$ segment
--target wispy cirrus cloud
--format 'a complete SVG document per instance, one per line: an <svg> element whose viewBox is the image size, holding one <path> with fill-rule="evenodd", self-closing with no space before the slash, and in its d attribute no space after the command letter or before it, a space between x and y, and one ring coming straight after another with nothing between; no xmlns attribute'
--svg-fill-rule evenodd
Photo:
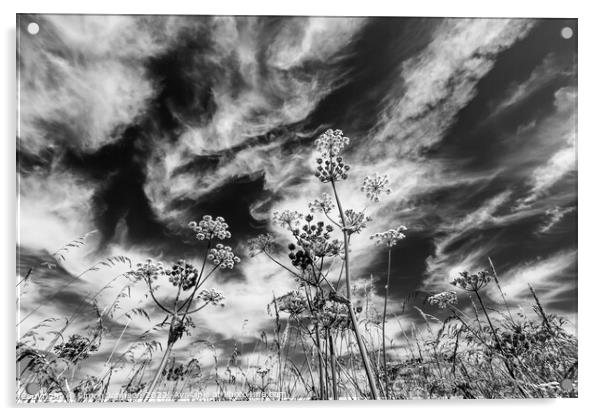
<svg viewBox="0 0 602 416"><path fill-rule="evenodd" d="M347 209L364 210L374 217L367 230L352 239L352 277L358 286L374 282L373 306L381 308L385 250L376 249L369 235L404 223L409 229L394 262L391 311L399 312L408 290L446 289L449 274L482 267L490 253L506 249L499 269L512 302L522 302L527 281L550 302L573 290L576 251L571 242L552 240L550 230L559 230L558 240L568 232L557 222L570 219L577 195L571 181L575 166L576 72L573 64L552 49L530 68L519 59L512 59L522 76L508 75L491 91L484 86L507 52L528 44L532 32L548 22L519 19L441 19L424 26L410 41L423 46L412 49L404 45L403 24L381 31L382 19L219 17L78 17L44 17L46 36L24 38L21 47L21 96L20 245L47 253L108 220L113 224L85 249L71 253L63 268L73 276L106 255L127 255L134 263L148 257L162 258L167 264L181 256L199 265L202 252L184 226L204 214L223 215L237 227L230 245L245 258L236 272L218 276L208 285L223 290L228 305L197 317L198 331L178 345L178 355L200 351L192 343L200 338L216 342L219 353L226 353L225 342L253 343L271 322L265 307L273 298L295 288L294 280L267 259L245 257L246 237L269 231L285 244L287 235L268 221L273 210L287 209L307 210L307 203L329 189L312 176L315 155L310 143L326 127L342 128L353 140L344 157L352 165L351 180L336 184ZM123 312L140 305L151 312L151 321L119 315L107 340L116 341L126 324L124 346L163 319L142 286L135 286L121 306ZM358 194L363 177L377 172L390 174L393 192L377 205ZM40 295L24 299L26 311L36 302L44 306L28 325L48 314L61 315L66 303ZM77 284L83 293L98 291L122 270L99 270ZM367 67L388 65L387 77L358 81ZM375 52L373 61L354 61L363 47L382 47L382 56ZM124 284L109 287L99 300L110 305ZM113 345L110 341L99 351L106 360ZM478 119L467 110L483 103ZM328 100L348 94L357 100ZM169 286L165 284L159 295L167 299ZM538 249L525 240L536 235ZM157 330L152 336L161 341L165 334ZM331 117L343 125L325 125ZM125 135L123 130L134 127L134 134ZM357 119L370 126L362 131ZM133 230L147 238L132 238ZM391 337L399 330L389 327Z"/></svg>

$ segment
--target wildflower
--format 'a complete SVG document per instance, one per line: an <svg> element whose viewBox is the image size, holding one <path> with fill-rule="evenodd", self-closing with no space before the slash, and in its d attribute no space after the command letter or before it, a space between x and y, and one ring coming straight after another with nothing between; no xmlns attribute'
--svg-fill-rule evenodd
<svg viewBox="0 0 602 416"><path fill-rule="evenodd" d="M262 377L262 378L266 376L270 371L270 369L266 367L261 367L256 370L256 373Z"/></svg>
<svg viewBox="0 0 602 416"><path fill-rule="evenodd" d="M318 151L324 158L330 158L337 157L349 143L349 138L344 136L342 131L338 129L333 131L332 129L328 129L315 140L315 144Z"/></svg>
<svg viewBox="0 0 602 416"><path fill-rule="evenodd" d="M387 175L374 174L372 177L368 176L365 177L361 189L362 192L366 193L366 196L371 200L375 202L379 202L380 195L384 193L384 194L388 195L391 193L391 189L389 186L389 179Z"/></svg>
<svg viewBox="0 0 602 416"><path fill-rule="evenodd" d="M344 249L344 245L343 241L337 239L329 240L323 239L318 241L314 245L314 255L317 257L333 257L341 255Z"/></svg>
<svg viewBox="0 0 602 416"><path fill-rule="evenodd" d="M349 138L344 136L342 131L329 129L318 137L315 143L317 149L321 156L316 160L317 164L317 169L314 175L323 183L347 179L347 173L351 167L345 163L340 155L345 147L349 144Z"/></svg>
<svg viewBox="0 0 602 416"><path fill-rule="evenodd" d="M196 238L199 240L210 240L216 238L222 240L229 238L231 238L231 234L228 230L229 226L225 221L223 217L217 217L214 219L209 215L205 215L198 223L194 221L189 222L188 226L196 233Z"/></svg>
<svg viewBox="0 0 602 416"><path fill-rule="evenodd" d="M492 275L487 271L480 271L474 274L470 274L466 271L460 272L460 276L454 278L451 282L451 284L467 291L477 291L487 285L491 281Z"/></svg>
<svg viewBox="0 0 602 416"><path fill-rule="evenodd" d="M263 252L267 253L271 253L273 249L274 237L270 234L262 234L257 237L249 240L248 241L249 254L251 258Z"/></svg>
<svg viewBox="0 0 602 416"><path fill-rule="evenodd" d="M190 289L196 285L199 274L198 270L191 265L187 263L183 260L179 260L176 264L173 265L171 270L167 272L168 279L176 288L181 286L182 290L186 291Z"/></svg>
<svg viewBox="0 0 602 416"><path fill-rule="evenodd" d="M213 305L217 305L224 306L224 302L225 298L222 292L212 288L208 290L204 289L200 291L198 297L205 302L209 303Z"/></svg>
<svg viewBox="0 0 602 416"><path fill-rule="evenodd" d="M207 259L213 263L217 267L224 269L233 269L234 265L240 262L240 258L234 255L231 247L222 245L223 244L217 244L216 247L211 249L208 254Z"/></svg>
<svg viewBox="0 0 602 416"><path fill-rule="evenodd" d="M299 225L302 214L297 211L284 210L283 212L273 211L273 222L278 225L284 228L288 227L291 229Z"/></svg>
<svg viewBox="0 0 602 416"><path fill-rule="evenodd" d="M320 317L322 322L323 327L332 328L338 328L343 329L350 328L352 324L349 316L348 307L344 304L339 302L328 300L326 304ZM331 298L333 297L333 293L331 291Z"/></svg>
<svg viewBox="0 0 602 416"><path fill-rule="evenodd" d="M74 363L85 359L89 356L89 352L93 352L98 350L98 345L92 340L84 336L77 334L72 334L67 341L54 347L54 351L57 357L65 359Z"/></svg>
<svg viewBox="0 0 602 416"><path fill-rule="evenodd" d="M402 233L402 231L406 231L408 229L402 225L395 229L391 229L382 233L377 233L371 236L370 235L370 239L376 239L376 245L384 245L390 248L396 245L399 240L405 238L405 234Z"/></svg>
<svg viewBox="0 0 602 416"><path fill-rule="evenodd" d="M364 214L364 212L357 212L349 209L344 212L345 217L345 221L346 231L350 234L357 233L361 232L362 229L366 228L368 222L373 220L372 218Z"/></svg>
<svg viewBox="0 0 602 416"><path fill-rule="evenodd" d="M153 262L153 260L149 258L143 263L138 263L135 267L135 269L127 274L132 277L136 280L143 280L147 282L150 282L165 274L162 262Z"/></svg>
<svg viewBox="0 0 602 416"><path fill-rule="evenodd" d="M434 306L444 309L448 307L457 303L457 296L455 292L451 291L445 291L440 293L433 295L427 298L427 302Z"/></svg>
<svg viewBox="0 0 602 416"><path fill-rule="evenodd" d="M322 212L326 214L330 213L334 208L334 204L332 198L327 193L323 193L320 198L313 201L309 203L309 208L311 212Z"/></svg>
<svg viewBox="0 0 602 416"><path fill-rule="evenodd" d="M278 310L288 313L292 315L299 315L308 309L308 305L305 298L297 291L293 291L281 297L275 302L278 306Z"/></svg>

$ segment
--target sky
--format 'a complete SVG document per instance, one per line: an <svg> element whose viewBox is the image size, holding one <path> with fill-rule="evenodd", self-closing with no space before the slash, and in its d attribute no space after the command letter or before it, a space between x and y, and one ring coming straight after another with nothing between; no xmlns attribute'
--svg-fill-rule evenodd
<svg viewBox="0 0 602 416"><path fill-rule="evenodd" d="M195 332L178 344L174 354L188 358L200 353L195 341L210 340L221 354L229 355L236 343L243 351L256 343L262 331L271 332L273 319L265 310L271 299L295 288L294 280L263 256L249 257L246 242L261 233L273 233L284 246L288 236L271 221L272 212L290 209L308 212L307 204L328 189L313 176L316 154L313 142L326 128L341 129L351 141L343 156L351 167L349 179L338 186L345 208L365 209L374 219L351 243L353 283L358 287L373 282L375 306L382 303L387 264L387 251L375 246L368 236L404 224L406 237L394 248L390 289L390 310L401 315L407 302L429 310L423 299L430 294L452 289L448 280L459 272L485 269L492 258L511 307L529 309L531 284L547 311L564 315L577 328L577 23L575 19L482 19L163 16L20 15L18 22L18 126L17 149L18 205L17 282L33 269L20 291L19 332L23 334L46 318L58 318L43 330L59 329L67 316L79 316L67 332L83 332L94 318L91 297L103 288L97 302L102 310L128 285L120 275L128 270L128 264L101 265L104 258L125 255L134 264L149 257L168 264L183 258L198 266L203 250L186 224L205 215L225 217L233 237L228 243L242 260L233 270L217 274L206 284L224 292L226 304L195 316ZM112 354L118 354L164 317L152 307L143 286L134 286L119 312L104 321L109 331L99 352L86 363L86 372L99 371ZM364 177L376 173L389 175L392 192L376 204L359 192ZM146 307L152 320L126 318L124 314L134 307ZM485 293L492 303L501 301L493 287ZM37 21L40 33L31 36L26 26ZM85 236L85 243L63 250L67 243ZM416 317L406 312L403 325L410 325ZM114 379L118 385L127 374L123 372ZM286 249L277 254L286 261Z"/></svg>

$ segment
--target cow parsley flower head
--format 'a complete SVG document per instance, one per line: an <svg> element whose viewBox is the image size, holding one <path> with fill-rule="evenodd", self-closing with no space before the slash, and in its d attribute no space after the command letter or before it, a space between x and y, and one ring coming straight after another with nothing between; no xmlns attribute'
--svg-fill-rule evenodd
<svg viewBox="0 0 602 416"><path fill-rule="evenodd" d="M372 221L372 218L368 216L363 212L357 212L348 208L344 213L345 217L345 229L349 234L358 233L362 230L367 227L368 222Z"/></svg>
<svg viewBox="0 0 602 416"><path fill-rule="evenodd" d="M401 225L395 229L391 229L381 233L377 233L371 236L370 235L370 239L376 239L376 245L384 245L390 248L396 245L398 241L406 237L402 231L406 231L407 229L405 226Z"/></svg>
<svg viewBox="0 0 602 416"><path fill-rule="evenodd" d="M198 298L207 303L214 305L224 306L224 302L225 298L222 292L212 288L213 289L204 289L199 292Z"/></svg>
<svg viewBox="0 0 602 416"><path fill-rule="evenodd" d="M334 203L332 197L326 193L322 193L321 197L308 204L311 212L322 212L326 214L330 213L334 208Z"/></svg>
<svg viewBox="0 0 602 416"><path fill-rule="evenodd" d="M217 244L216 247L211 249L208 254L207 259L213 263L217 267L224 269L233 269L234 265L240 262L240 258L234 255L231 247L222 245L223 244Z"/></svg>
<svg viewBox="0 0 602 416"><path fill-rule="evenodd" d="M273 222L278 225L284 228L288 228L292 229L299 225L301 219L303 215L297 211L285 210L283 212L275 211L273 213Z"/></svg>
<svg viewBox="0 0 602 416"><path fill-rule="evenodd" d="M346 164L340 155L345 147L349 144L349 138L344 136L342 131L329 129L319 136L315 143L317 151L320 153L320 157L316 160L317 164L317 168L314 175L323 183L347 179L350 166Z"/></svg>
<svg viewBox="0 0 602 416"><path fill-rule="evenodd" d="M324 158L331 158L339 156L342 151L349 143L349 138L344 136L342 131L338 129L336 130L328 129L323 133L315 140L315 144L318 151Z"/></svg>
<svg viewBox="0 0 602 416"><path fill-rule="evenodd" d="M472 291L476 292L484 287L491 281L492 277L489 272L484 270L470 275L468 271L460 272L458 277L452 279L451 284L464 290L468 291Z"/></svg>
<svg viewBox="0 0 602 416"><path fill-rule="evenodd" d="M300 292L296 291L292 291L285 295L284 295L277 299L276 303L279 311L283 311L292 315L299 315L304 312L308 309L308 305L306 299Z"/></svg>
<svg viewBox="0 0 602 416"><path fill-rule="evenodd" d="M267 253L271 253L273 249L274 241L274 237L270 234L262 234L257 237L249 240L248 241L249 254L251 258L263 252Z"/></svg>
<svg viewBox="0 0 602 416"><path fill-rule="evenodd" d="M175 287L181 286L182 290L186 291L194 287L197 282L198 276L199 278L199 273L197 269L183 260L179 260L167 273L168 279Z"/></svg>
<svg viewBox="0 0 602 416"><path fill-rule="evenodd" d="M375 202L379 202L381 194L389 195L391 193L391 189L389 186L389 179L387 175L380 175L377 173L372 176L365 176L361 189L362 193L363 191L369 199Z"/></svg>
<svg viewBox="0 0 602 416"><path fill-rule="evenodd" d="M457 303L457 296L455 292L451 291L445 291L438 294L433 295L427 298L427 302L434 306L436 306L441 309L445 309L446 308Z"/></svg>
<svg viewBox="0 0 602 416"><path fill-rule="evenodd" d="M198 223L195 221L191 221L188 225L196 234L196 238L199 240L210 240L215 239L223 240L231 237L231 233L228 231L229 225L225 222L224 218L219 216L214 219L209 215L205 215Z"/></svg>
<svg viewBox="0 0 602 416"><path fill-rule="evenodd" d="M135 269L127 274L132 277L136 280L143 280L149 282L157 279L161 276L165 274L165 271L162 262L155 262L150 258L145 260L145 262L136 264Z"/></svg>

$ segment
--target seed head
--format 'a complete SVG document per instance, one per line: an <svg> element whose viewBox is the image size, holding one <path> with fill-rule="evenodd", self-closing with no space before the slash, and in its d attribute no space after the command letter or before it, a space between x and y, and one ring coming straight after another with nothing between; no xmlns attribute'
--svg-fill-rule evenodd
<svg viewBox="0 0 602 416"><path fill-rule="evenodd" d="M334 205L332 197L326 193L322 193L321 197L309 203L309 208L311 212L322 212L326 214L330 213L334 209Z"/></svg>
<svg viewBox="0 0 602 416"><path fill-rule="evenodd" d="M202 301L218 306L216 305L224 306L224 302L225 298L222 292L213 288L208 290L204 289L200 291L198 296Z"/></svg>
<svg viewBox="0 0 602 416"><path fill-rule="evenodd" d="M363 191L369 199L375 202L379 202L381 194L389 195L391 193L391 189L389 186L389 179L387 175L374 174L373 176L365 176L361 189L362 193Z"/></svg>
<svg viewBox="0 0 602 416"><path fill-rule="evenodd" d="M468 291L472 291L476 292L484 287L491 281L492 277L488 271L484 270L470 275L468 271L460 272L458 277L452 279L451 284L464 290Z"/></svg>
<svg viewBox="0 0 602 416"><path fill-rule="evenodd" d="M262 234L257 237L249 240L248 241L249 254L251 258L257 255L264 252L267 253L271 253L273 249L274 237L270 234Z"/></svg>

